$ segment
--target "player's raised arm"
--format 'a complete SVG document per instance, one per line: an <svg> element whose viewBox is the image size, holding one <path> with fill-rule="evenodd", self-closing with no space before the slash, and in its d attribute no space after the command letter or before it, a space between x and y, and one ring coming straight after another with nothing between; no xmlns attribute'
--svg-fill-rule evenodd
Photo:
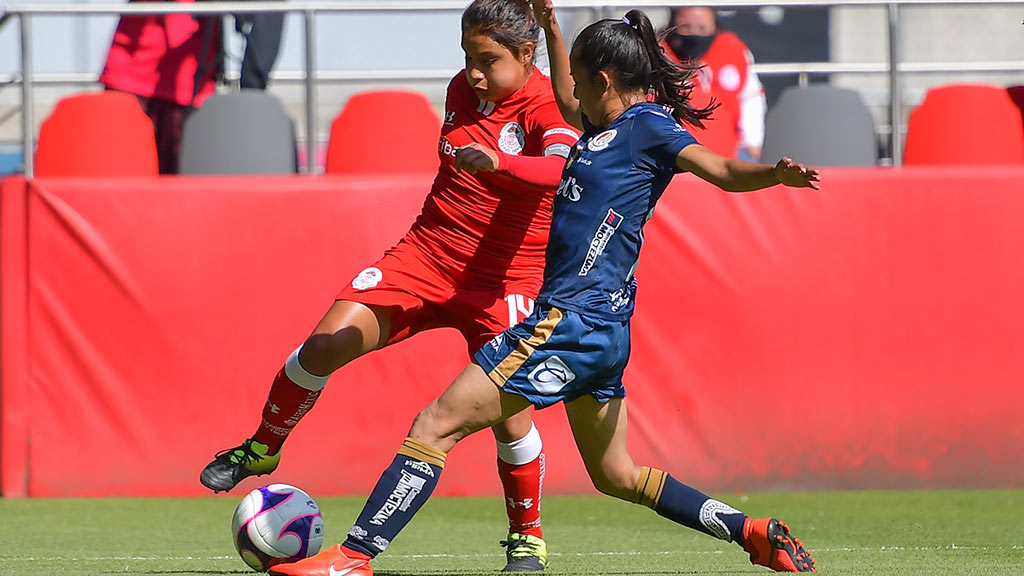
<svg viewBox="0 0 1024 576"><path fill-rule="evenodd" d="M681 150L676 159L676 168L694 173L699 177L727 191L740 192L756 190L772 186L780 183L792 187L808 187L819 190L820 174L818 170L809 168L788 158L782 158L776 165L746 162L741 160L725 158L700 145L690 145Z"/></svg>
<svg viewBox="0 0 1024 576"><path fill-rule="evenodd" d="M552 0L532 0L535 16L538 23L544 30L551 71L551 78L554 92L559 109L564 119L569 123L579 129L583 130L582 116L579 102L574 93L575 84L570 73L569 57L561 30L556 18Z"/></svg>

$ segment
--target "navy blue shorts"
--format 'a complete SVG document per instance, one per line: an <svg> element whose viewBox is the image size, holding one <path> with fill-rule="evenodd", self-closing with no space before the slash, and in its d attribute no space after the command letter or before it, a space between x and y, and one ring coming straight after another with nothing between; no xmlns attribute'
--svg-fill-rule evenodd
<svg viewBox="0 0 1024 576"><path fill-rule="evenodd" d="M474 359L503 391L522 396L539 408L573 400L588 393L601 402L626 396L621 377L628 362L630 350L629 321L610 321L582 316L575 312L538 304L531 315L519 324L500 333L475 353Z"/></svg>

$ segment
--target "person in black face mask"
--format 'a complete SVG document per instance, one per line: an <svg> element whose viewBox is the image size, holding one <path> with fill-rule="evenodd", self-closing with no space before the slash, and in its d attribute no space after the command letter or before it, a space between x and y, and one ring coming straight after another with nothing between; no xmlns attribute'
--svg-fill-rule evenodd
<svg viewBox="0 0 1024 576"><path fill-rule="evenodd" d="M693 8L682 8L673 10L673 31L668 38L671 49L679 60L697 60L704 56L707 52L718 33L718 18L712 9L704 7L695 7Z"/></svg>
<svg viewBox="0 0 1024 576"><path fill-rule="evenodd" d="M682 62L698 61L704 64L695 78L697 89L691 94L695 105L704 106L713 101L718 104L711 119L705 122L706 128L687 126L702 144L722 156L758 161L764 137L764 120L766 109L764 90L752 67L753 58L748 48L735 34L720 29L715 11L708 7L687 7L673 9L669 28L662 45L668 55Z"/></svg>

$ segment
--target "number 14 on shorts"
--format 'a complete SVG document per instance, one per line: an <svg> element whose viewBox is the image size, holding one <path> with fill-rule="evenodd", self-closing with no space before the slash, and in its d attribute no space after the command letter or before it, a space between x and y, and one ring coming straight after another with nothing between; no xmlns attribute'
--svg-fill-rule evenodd
<svg viewBox="0 0 1024 576"><path fill-rule="evenodd" d="M534 304L534 299L520 294L510 294L504 297L508 306L509 320L509 327L515 326L527 317L533 312Z"/></svg>

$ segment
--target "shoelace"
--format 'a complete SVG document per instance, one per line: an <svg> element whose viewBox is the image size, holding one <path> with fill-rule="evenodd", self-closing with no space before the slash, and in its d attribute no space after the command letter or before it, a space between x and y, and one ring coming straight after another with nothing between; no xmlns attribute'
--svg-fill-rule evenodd
<svg viewBox="0 0 1024 576"><path fill-rule="evenodd" d="M224 450L215 455L217 458L230 453L230 457L233 463L246 465L263 459L263 456L256 453L251 449L247 442L240 447Z"/></svg>
<svg viewBox="0 0 1024 576"><path fill-rule="evenodd" d="M500 545L507 548L507 555L514 558L518 558L530 556L537 556L536 549L536 545L525 539L511 539L498 541Z"/></svg>

